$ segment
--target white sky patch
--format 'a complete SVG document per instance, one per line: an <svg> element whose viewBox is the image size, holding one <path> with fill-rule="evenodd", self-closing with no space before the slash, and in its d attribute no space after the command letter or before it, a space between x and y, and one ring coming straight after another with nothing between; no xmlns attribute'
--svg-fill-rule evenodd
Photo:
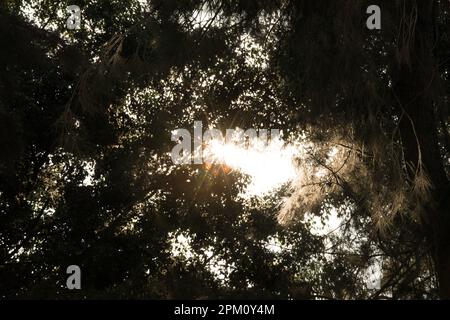
<svg viewBox="0 0 450 320"><path fill-rule="evenodd" d="M305 222L311 223L311 228L310 230L313 235L323 236L337 230L341 225L343 221L341 217L338 216L337 208L331 208L328 215L326 217L322 217L315 215L306 213L304 218Z"/></svg>
<svg viewBox="0 0 450 320"><path fill-rule="evenodd" d="M208 258L211 258L207 265L210 271L216 278L216 279L220 280L222 284L225 284L229 278L229 277L231 273L235 267L235 263L229 264L226 260L215 257L210 257L214 254L210 251Z"/></svg>
<svg viewBox="0 0 450 320"><path fill-rule="evenodd" d="M292 249L292 245L283 245L278 237L279 236L269 236L267 239L266 243L265 241L265 247L271 252L275 254L280 254L287 250L288 250Z"/></svg>
<svg viewBox="0 0 450 320"><path fill-rule="evenodd" d="M38 12L36 8L41 5L42 0L37 2L29 3L22 4L21 8L21 12L26 19L31 23L40 28L45 27L46 30L53 31L57 30L58 25L54 22L41 21L38 17ZM56 9L54 13L55 18L61 19L70 16L69 13L62 9L67 7L63 5L59 5Z"/></svg>
<svg viewBox="0 0 450 320"><path fill-rule="evenodd" d="M305 214L304 221L311 224L311 228L310 230L312 234L320 236L327 236L331 234L339 235L342 231L342 227L345 222L345 219L349 216L339 216L337 208L331 207L324 218L313 214ZM364 280L368 289L377 290L381 288L382 268L382 260L378 257L371 260L369 267L364 272ZM334 244L327 239L325 239L326 247L332 247ZM352 253L352 244L347 249ZM329 259L333 259L331 255L325 254Z"/></svg>
<svg viewBox="0 0 450 320"><path fill-rule="evenodd" d="M91 186L95 184L94 178L95 170L95 161L84 161L83 163L83 167L86 173L86 175L82 183L83 186Z"/></svg>
<svg viewBox="0 0 450 320"><path fill-rule="evenodd" d="M186 233L179 233L179 234L175 236L172 232L169 236L171 247L171 252L174 257L182 257L185 259L190 259L194 257L193 251L191 245L192 239L190 235Z"/></svg>
<svg viewBox="0 0 450 320"><path fill-rule="evenodd" d="M212 141L207 145L206 153L210 154L214 163L221 163L250 176L252 182L247 186L246 195L248 196L255 195L259 196L274 190L284 184L293 180L297 177L297 172L294 160L298 150L294 145L285 145L283 141L279 138L270 140L267 144L264 139L254 138L249 146L229 142Z"/></svg>
<svg viewBox="0 0 450 320"><path fill-rule="evenodd" d="M199 259L199 255L195 253L193 249L191 244L193 240L191 235L187 232L170 232L169 235L169 241L171 245L171 251L172 256L180 259L183 259L188 265L190 261L193 261ZM214 247L210 247L203 250L203 255L208 261L206 265L209 270L222 284L226 283L231 273L235 267L234 263L231 264L226 261L218 256L214 256Z"/></svg>
<svg viewBox="0 0 450 320"><path fill-rule="evenodd" d="M367 269L365 273L365 278L366 284L368 289L372 289L377 290L381 288L382 274L383 271L382 266L382 262L380 258L375 258L377 259L373 259L372 264Z"/></svg>
<svg viewBox="0 0 450 320"><path fill-rule="evenodd" d="M241 41L240 46L235 50L240 54L245 55L245 61L248 66L256 67L262 69L266 69L268 65L269 61L269 56L267 52L263 46L256 41L252 36L248 34L241 35Z"/></svg>

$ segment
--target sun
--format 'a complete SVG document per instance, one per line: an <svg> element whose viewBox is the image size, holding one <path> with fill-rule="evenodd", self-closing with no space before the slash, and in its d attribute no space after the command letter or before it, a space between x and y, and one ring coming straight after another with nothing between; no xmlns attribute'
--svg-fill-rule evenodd
<svg viewBox="0 0 450 320"><path fill-rule="evenodd" d="M207 145L205 151L209 159L208 163L218 164L225 168L239 171L250 176L251 181L247 187L246 191L246 195L255 195L260 196L273 190L285 183L294 180L298 174L295 165L295 157L297 149L292 145L285 145L283 141L279 138L271 140L268 143L258 138L253 138L246 146L229 142L224 143L218 140L212 140Z"/></svg>

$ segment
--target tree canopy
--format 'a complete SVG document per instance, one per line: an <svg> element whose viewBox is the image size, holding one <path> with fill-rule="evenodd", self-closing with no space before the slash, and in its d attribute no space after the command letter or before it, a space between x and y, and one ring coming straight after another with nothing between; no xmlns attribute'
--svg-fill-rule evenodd
<svg viewBox="0 0 450 320"><path fill-rule="evenodd" d="M0 3L0 236L0 298L82 298L193 299L236 298L323 299L423 299L450 298L450 118L449 114L450 2L439 0L411 0L377 1L381 11L381 30L366 28L367 10L372 1L208 0L109 0L8 0ZM219 163L178 165L171 160L171 132L179 127L193 130L194 120L224 131L230 128L280 128L285 146L294 146L297 177L263 194L248 194L252 176ZM77 264L82 270L82 290L66 289L66 267ZM68 4L81 7L81 28L67 29ZM316 227L333 219L339 222L334 228ZM263 167L267 159L257 159Z"/></svg>

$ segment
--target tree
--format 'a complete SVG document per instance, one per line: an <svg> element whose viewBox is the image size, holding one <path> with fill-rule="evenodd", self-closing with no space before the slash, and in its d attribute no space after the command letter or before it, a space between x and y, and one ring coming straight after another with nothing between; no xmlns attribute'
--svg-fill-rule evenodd
<svg viewBox="0 0 450 320"><path fill-rule="evenodd" d="M85 298L119 297L124 298L288 298L305 299L450 298L449 180L448 53L449 4L444 1L381 1L382 30L366 29L368 1L308 1L77 1L83 12L81 30L66 30L65 4L55 1L24 0L1 3L0 17L0 42L11 44L1 51L0 94L1 147L0 176L0 276L2 297ZM297 160L302 178L263 197L240 197L249 182L248 176L220 165L176 166L168 155L173 145L169 133L176 128L191 128L195 119L220 128L282 128L287 144L304 138L304 150ZM310 217L324 220L335 212L341 220L339 227L325 234L315 233ZM82 272L82 290L66 290L66 266L78 264ZM379 286L370 285L370 271L378 268Z"/></svg>
<svg viewBox="0 0 450 320"><path fill-rule="evenodd" d="M400 1L383 4L383 26L381 32L374 34L360 28L361 22L357 17L362 8L358 6L325 3L321 6L303 2L293 12L308 12L303 20L293 13L294 28L293 36L286 41L288 48L296 54L301 46L291 45L296 40L307 39L311 49L294 63L296 72L303 72L302 76L291 75L292 65L288 63L287 73L293 81L297 92L302 92L301 99L309 98L315 107L309 109L314 116L327 117L335 124L352 127L356 144L366 146L373 154L371 170L377 184L387 184L386 191L394 195L381 200L387 202L401 201L395 198L407 199L403 207L400 203L391 211L417 216L419 233L426 238L427 247L433 259L438 279L441 298L449 298L448 277L448 220L449 204L447 198L449 193L448 172L448 125L446 97L446 58L447 27L443 23L447 20L448 4L438 1ZM301 32L324 25L326 21L333 21L336 26L331 33L329 28L310 37ZM316 67L304 75L305 66L312 62L308 54L313 51L318 54ZM380 207L369 208L379 216ZM319 17L322 12L330 13L337 18L331 16Z"/></svg>

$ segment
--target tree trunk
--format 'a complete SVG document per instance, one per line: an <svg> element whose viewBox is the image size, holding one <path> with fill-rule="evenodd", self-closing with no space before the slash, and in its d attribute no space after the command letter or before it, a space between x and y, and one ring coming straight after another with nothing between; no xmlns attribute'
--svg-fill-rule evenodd
<svg viewBox="0 0 450 320"><path fill-rule="evenodd" d="M399 56L398 71L394 85L394 92L398 106L398 113L401 118L400 125L400 131L405 162L409 165L408 169L408 175L412 184L421 165L431 184L428 195L422 190L422 194L418 194L419 203L423 213L424 230L429 244L439 285L440 296L444 299L450 299L450 199L450 184L446 175L439 149L437 130L438 121L436 120L431 91L433 84L439 76L436 63L432 53L434 39L433 16L434 0L408 1L408 5L403 13L403 20L398 41ZM415 16L417 20L414 28L411 32L411 23Z"/></svg>

